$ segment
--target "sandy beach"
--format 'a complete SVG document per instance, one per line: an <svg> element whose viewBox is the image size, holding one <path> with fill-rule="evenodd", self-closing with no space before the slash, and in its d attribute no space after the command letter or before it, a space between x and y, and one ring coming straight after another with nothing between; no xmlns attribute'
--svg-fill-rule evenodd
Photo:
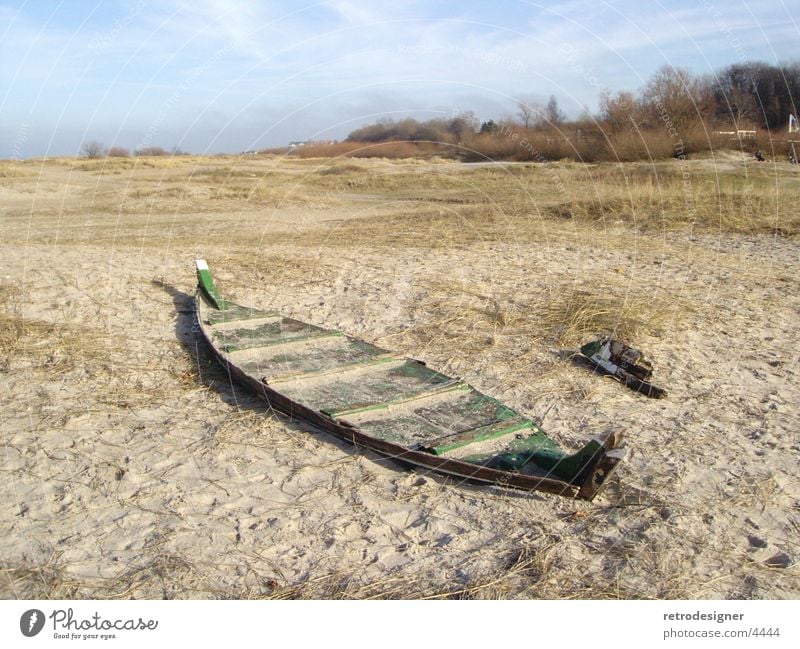
<svg viewBox="0 0 800 649"><path fill-rule="evenodd" d="M793 213L800 183L795 166L780 162L756 168L743 154L694 161L582 166L576 163L467 165L449 161L295 160L264 156L1 162L2 236L0 240L0 481L3 501L0 588L4 598L638 598L721 599L800 598L800 530L799 425L800 250ZM192 330L195 258L207 258L226 297L359 337L459 377L534 418L565 448L576 448L593 434L622 430L631 455L605 492L593 502L465 484L402 466L269 411L265 403L230 381ZM669 390L666 400L651 400L575 366L568 357L582 341L612 329L653 359L654 383Z"/></svg>

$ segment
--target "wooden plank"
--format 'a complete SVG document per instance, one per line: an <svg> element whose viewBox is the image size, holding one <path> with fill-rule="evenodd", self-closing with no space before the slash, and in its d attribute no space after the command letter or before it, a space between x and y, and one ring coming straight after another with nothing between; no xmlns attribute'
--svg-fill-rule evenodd
<svg viewBox="0 0 800 649"><path fill-rule="evenodd" d="M380 401L372 401L366 400L360 403L352 403L338 409L326 408L320 408L321 412L336 420L345 420L351 416L382 409L389 409L399 406L406 406L416 402L451 392L469 389L467 384L457 379L451 379L450 381L430 387L408 392L397 398Z"/></svg>
<svg viewBox="0 0 800 649"><path fill-rule="evenodd" d="M205 320L208 325L217 325L224 322L230 322L262 318L280 317L280 313L273 311L267 311L226 303L226 308L223 310L209 310Z"/></svg>
<svg viewBox="0 0 800 649"><path fill-rule="evenodd" d="M384 403L340 414L343 422L358 428L367 434L415 448L429 449L439 440L470 431L477 431L482 428L497 426L502 430L515 422L526 421L524 417L495 400L477 391L466 383L461 383L460 389L433 393L425 398Z"/></svg>
<svg viewBox="0 0 800 649"><path fill-rule="evenodd" d="M211 333L232 331L238 329L254 329L266 324L280 320L283 317L279 315L274 315L266 317L258 317L250 319L229 321L220 322L211 326Z"/></svg>
<svg viewBox="0 0 800 649"><path fill-rule="evenodd" d="M408 362L405 356L387 353L374 362L365 361L352 363L331 367L324 370L301 372L280 378L275 381L268 381L269 385L278 384L277 389L283 390L286 384L293 390L306 390L312 391L318 388L323 391L333 386L341 387L341 392L345 393L352 389L360 388L367 390L375 382L375 378L384 376Z"/></svg>
<svg viewBox="0 0 800 649"><path fill-rule="evenodd" d="M401 412L390 418L375 418L358 424L356 428L364 434L374 438L391 442L410 449L421 449L427 440L439 438L448 433L448 431L417 416L412 410L403 406L414 405L425 398L419 398L396 405ZM437 398L447 398L448 392L440 392L435 395L429 395L426 399ZM345 418L338 421L345 422ZM404 410L407 414L401 414Z"/></svg>
<svg viewBox="0 0 800 649"><path fill-rule="evenodd" d="M232 357L241 358L242 369L260 380L274 376L314 371L319 371L360 362L365 362L378 356L389 354L387 350L341 335L331 335L290 342L239 352L233 352ZM250 352L247 358L242 357Z"/></svg>
<svg viewBox="0 0 800 649"><path fill-rule="evenodd" d="M531 429L534 425L532 421L521 417L516 417L510 419L499 421L483 426L443 436L426 442L423 449L438 455L475 443L489 440Z"/></svg>
<svg viewBox="0 0 800 649"><path fill-rule="evenodd" d="M266 353L270 354L278 350L283 351L310 346L315 346L327 343L334 343L345 337L341 332L335 331L327 331L323 334L286 340L280 340L271 344L250 348L233 350L227 353L231 361L240 364L259 360ZM259 381L261 377L257 377Z"/></svg>
<svg viewBox="0 0 800 649"><path fill-rule="evenodd" d="M301 321L289 318L281 318L253 328L245 328L216 332L212 334L215 343L225 352L231 352L240 350L267 346L292 340L302 340L317 337L331 333L330 331Z"/></svg>
<svg viewBox="0 0 800 649"><path fill-rule="evenodd" d="M357 372L311 381L285 381L279 389L289 397L308 407L324 412L333 417L373 408L381 408L390 403L399 403L416 396L434 393L442 389L449 389L462 382L430 369L419 361L405 359L394 364L365 368Z"/></svg>
<svg viewBox="0 0 800 649"><path fill-rule="evenodd" d="M419 410L417 414L432 422L451 430L455 433L490 425L496 422L520 417L520 414L493 398L472 389L469 393L458 399L451 402L435 404Z"/></svg>
<svg viewBox="0 0 800 649"><path fill-rule="evenodd" d="M389 352L382 354L376 355L346 363L339 364L329 367L272 374L262 377L262 381L266 384L274 386L287 381L306 381L336 377L341 377L345 374L362 371L368 371L377 366L385 366L389 363L396 363L405 362L405 357L399 354Z"/></svg>
<svg viewBox="0 0 800 649"><path fill-rule="evenodd" d="M458 458L463 461L492 467L508 471L518 471L523 469L537 452L548 452L562 457L564 456L557 444L540 429L533 425L531 434L521 437L516 437L509 442L503 441L502 445L487 449L478 453L471 452L469 455L457 454ZM462 450L470 451L471 449L466 448Z"/></svg>

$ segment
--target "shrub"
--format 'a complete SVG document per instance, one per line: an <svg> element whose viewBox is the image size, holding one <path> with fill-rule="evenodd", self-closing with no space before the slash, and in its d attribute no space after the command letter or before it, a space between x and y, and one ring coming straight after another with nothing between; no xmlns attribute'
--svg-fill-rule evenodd
<svg viewBox="0 0 800 649"><path fill-rule="evenodd" d="M352 141L348 141L329 144L313 144L295 148L290 155L302 158L324 157L331 158L339 157L382 158L400 158L446 156L456 157L456 146L433 142L391 141L383 142L372 142Z"/></svg>
<svg viewBox="0 0 800 649"><path fill-rule="evenodd" d="M135 156L162 156L167 155L167 151L161 147L153 146L149 146L147 147L141 147L135 151Z"/></svg>
<svg viewBox="0 0 800 649"><path fill-rule="evenodd" d="M83 144L81 150L81 154L88 159L97 159L103 157L105 154L105 148L103 144L97 141L93 140Z"/></svg>

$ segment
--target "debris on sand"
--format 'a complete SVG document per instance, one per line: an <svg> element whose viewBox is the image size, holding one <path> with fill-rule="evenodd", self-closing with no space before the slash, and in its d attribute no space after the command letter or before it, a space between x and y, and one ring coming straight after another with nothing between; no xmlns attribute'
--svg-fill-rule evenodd
<svg viewBox="0 0 800 649"><path fill-rule="evenodd" d="M764 561L764 564L773 568L788 568L794 565L794 560L790 555L784 552L779 552Z"/></svg>
<svg viewBox="0 0 800 649"><path fill-rule="evenodd" d="M606 374L616 377L628 387L649 397L660 398L666 396L666 391L647 382L652 373L652 365L644 356L642 352L608 336L605 336L581 346L580 353L591 362L594 367Z"/></svg>

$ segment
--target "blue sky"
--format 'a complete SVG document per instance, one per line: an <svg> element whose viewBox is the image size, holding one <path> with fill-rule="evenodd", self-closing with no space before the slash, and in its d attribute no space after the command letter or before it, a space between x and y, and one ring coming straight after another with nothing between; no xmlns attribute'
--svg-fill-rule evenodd
<svg viewBox="0 0 800 649"><path fill-rule="evenodd" d="M646 0L537 2L334 0L327 2L238 2L230 0L32 1L0 2L0 158L76 154L86 139L133 149L146 144L195 152L234 152L307 139L341 139L357 126L388 116L447 117L472 109L482 120L513 116L517 99L544 102L554 94L567 114L576 115L585 107L595 112L601 90L636 90L663 64L687 67L696 73L710 73L732 63L753 60L777 63L800 58L800 0L681 0L674 2Z"/></svg>

